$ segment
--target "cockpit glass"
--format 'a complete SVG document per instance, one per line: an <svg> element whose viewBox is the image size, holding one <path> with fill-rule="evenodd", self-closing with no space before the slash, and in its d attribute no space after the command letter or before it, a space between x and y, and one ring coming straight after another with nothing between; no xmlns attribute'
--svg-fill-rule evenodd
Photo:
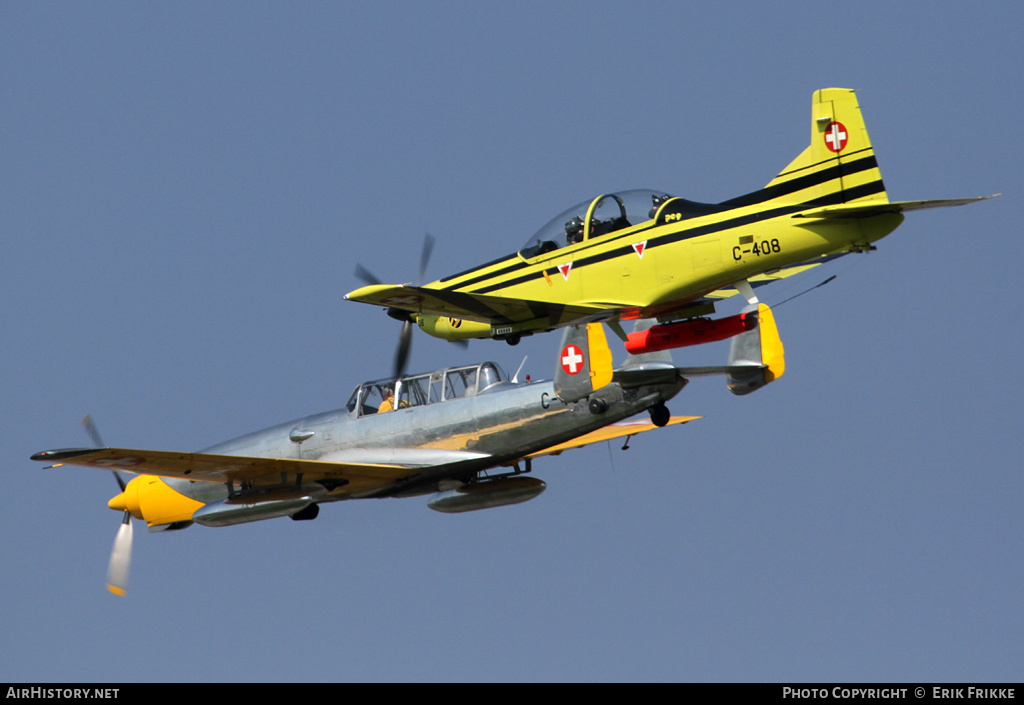
<svg viewBox="0 0 1024 705"><path fill-rule="evenodd" d="M586 220L591 207L588 237L597 237L653 219L659 204L671 197L666 192L652 189L637 189L595 197L580 203L558 214L533 235L518 252L524 259L531 259L583 240Z"/></svg>
<svg viewBox="0 0 1024 705"><path fill-rule="evenodd" d="M477 366L469 368L464 368L448 371L446 375L444 394L444 400L463 397L472 392L475 388Z"/></svg>
<svg viewBox="0 0 1024 705"><path fill-rule="evenodd" d="M401 380L399 395L399 408L405 408L411 406L417 406L427 403L427 395L430 379L430 375L422 375L420 376L407 378Z"/></svg>
<svg viewBox="0 0 1024 705"><path fill-rule="evenodd" d="M430 382L428 398L428 403L436 403L442 401L443 381L443 372L435 372L430 375Z"/></svg>
<svg viewBox="0 0 1024 705"><path fill-rule="evenodd" d="M356 407L358 397L361 387L357 387L353 392L345 406L345 407L349 412L353 411Z"/></svg>
<svg viewBox="0 0 1024 705"><path fill-rule="evenodd" d="M345 406L351 412L357 410L359 417L423 405L441 403L445 401L474 395L497 384L506 382L502 372L494 363L489 362L476 365L435 371L431 373L402 378L379 380L362 384L353 393ZM395 393L397 386L397 401Z"/></svg>
<svg viewBox="0 0 1024 705"><path fill-rule="evenodd" d="M359 412L360 416L377 413L381 410L390 410L393 406L393 382L387 380L378 382L366 383L360 387Z"/></svg>
<svg viewBox="0 0 1024 705"><path fill-rule="evenodd" d="M496 384L502 381L501 375L498 369L493 365L489 363L485 363L480 368L477 388L479 393Z"/></svg>

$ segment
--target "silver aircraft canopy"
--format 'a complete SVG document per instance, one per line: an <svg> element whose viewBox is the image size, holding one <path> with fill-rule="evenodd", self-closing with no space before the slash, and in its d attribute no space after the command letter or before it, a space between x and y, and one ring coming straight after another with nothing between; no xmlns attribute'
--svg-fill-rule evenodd
<svg viewBox="0 0 1024 705"><path fill-rule="evenodd" d="M393 409L432 404L472 396L511 385L498 365L492 362L485 362L471 365L447 368L427 373L365 382L354 390L346 405L348 412L356 412L360 417Z"/></svg>

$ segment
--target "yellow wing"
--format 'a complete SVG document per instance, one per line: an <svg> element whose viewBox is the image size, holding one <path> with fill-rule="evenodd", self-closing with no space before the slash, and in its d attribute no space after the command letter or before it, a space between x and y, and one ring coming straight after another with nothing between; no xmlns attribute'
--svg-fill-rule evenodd
<svg viewBox="0 0 1024 705"><path fill-rule="evenodd" d="M567 449L575 448L607 440L633 435L658 428L649 420L637 419L617 422L566 442L546 449L530 455L531 458L540 456L557 454ZM666 426L686 423L701 418L700 416L671 416Z"/></svg>
<svg viewBox="0 0 1024 705"><path fill-rule="evenodd" d="M546 318L550 326L555 327L599 316L610 309L604 305L568 305L541 301L527 300L401 285L371 285L352 291L344 299L396 308L415 313L422 313L495 324L520 322Z"/></svg>

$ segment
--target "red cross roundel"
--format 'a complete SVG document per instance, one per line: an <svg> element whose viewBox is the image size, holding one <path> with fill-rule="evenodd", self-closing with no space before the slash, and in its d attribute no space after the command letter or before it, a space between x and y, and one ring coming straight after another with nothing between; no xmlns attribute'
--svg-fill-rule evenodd
<svg viewBox="0 0 1024 705"><path fill-rule="evenodd" d="M578 346L569 343L563 350L560 356L560 363L562 368L567 374L574 375L578 373L583 369L584 359L584 355Z"/></svg>
<svg viewBox="0 0 1024 705"><path fill-rule="evenodd" d="M844 149L848 141L848 131L842 123L833 120L826 129L824 136L826 147L831 151L837 153Z"/></svg>

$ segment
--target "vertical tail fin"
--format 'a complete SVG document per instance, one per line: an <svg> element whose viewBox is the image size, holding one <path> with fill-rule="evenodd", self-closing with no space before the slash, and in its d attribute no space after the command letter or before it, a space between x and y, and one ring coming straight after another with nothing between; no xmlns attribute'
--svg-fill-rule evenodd
<svg viewBox="0 0 1024 705"><path fill-rule="evenodd" d="M813 203L824 205L855 202L860 203L887 203L888 199L859 104L852 89L828 88L815 91L812 98L811 141L809 146L767 185L766 189L777 192L771 196L788 203Z"/></svg>
<svg viewBox="0 0 1024 705"><path fill-rule="evenodd" d="M555 392L559 399L570 403L583 398L612 381L612 357L602 325L598 323L566 327L559 350L554 377Z"/></svg>

